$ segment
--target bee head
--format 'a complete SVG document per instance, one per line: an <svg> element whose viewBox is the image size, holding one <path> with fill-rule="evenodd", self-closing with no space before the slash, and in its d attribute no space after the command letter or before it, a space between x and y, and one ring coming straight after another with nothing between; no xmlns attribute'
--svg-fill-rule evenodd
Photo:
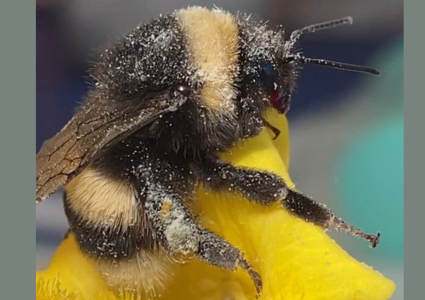
<svg viewBox="0 0 425 300"><path fill-rule="evenodd" d="M337 62L321 59L305 58L299 50L298 43L301 36L321 30L328 29L347 24L352 24L352 18L348 17L308 26L298 30L293 31L287 38L281 25L273 28L266 23L259 22L248 15L241 15L238 19L240 31L241 68L241 80L243 87L242 95L261 100L265 105L270 106L275 109L280 113L285 113L290 109L291 98L299 71L302 65L308 64L312 64L350 71L370 73L371 74L380 74L375 70L367 67Z"/></svg>

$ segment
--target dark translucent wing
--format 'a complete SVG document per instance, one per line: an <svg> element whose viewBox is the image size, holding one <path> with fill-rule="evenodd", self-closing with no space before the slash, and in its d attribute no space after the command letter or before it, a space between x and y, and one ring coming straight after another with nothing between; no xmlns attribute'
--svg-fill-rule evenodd
<svg viewBox="0 0 425 300"><path fill-rule="evenodd" d="M133 132L145 126L155 120L159 115L177 110L185 101L170 99L168 91L150 99L139 101L140 105L132 105L122 109L109 109L99 98L87 103L59 133L44 143L36 156L36 203L40 202L62 187L80 172L80 171L101 148L124 138Z"/></svg>

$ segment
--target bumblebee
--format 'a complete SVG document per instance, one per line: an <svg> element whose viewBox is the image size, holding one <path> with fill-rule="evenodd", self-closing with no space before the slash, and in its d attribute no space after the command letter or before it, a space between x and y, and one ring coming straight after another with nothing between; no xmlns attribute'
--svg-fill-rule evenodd
<svg viewBox="0 0 425 300"><path fill-rule="evenodd" d="M136 28L101 53L91 72L94 83L85 100L65 127L55 136L43 144L36 157L36 199L37 203L64 186L64 207L71 231L75 236L81 250L97 267L111 286L137 290L141 293L158 289L166 281L173 258L193 256L211 265L230 270L245 269L252 279L259 294L262 286L261 278L239 250L213 232L201 226L188 208L188 203L196 200L194 194L195 186L201 185L213 191L231 190L242 195L249 200L265 205L278 202L296 216L325 228L335 227L356 236L365 238L376 246L380 236L367 234L349 225L324 206L298 191L290 189L280 177L269 172L236 167L218 157L237 142L256 136L265 126L280 134L264 117L267 110L274 109L283 114L288 112L298 73L303 65L311 64L353 71L378 74L376 70L367 67L304 57L297 47L300 37L308 33L352 23L349 17L305 27L286 36L282 27L272 27L246 14L233 15L220 9L189 7L157 18Z"/></svg>

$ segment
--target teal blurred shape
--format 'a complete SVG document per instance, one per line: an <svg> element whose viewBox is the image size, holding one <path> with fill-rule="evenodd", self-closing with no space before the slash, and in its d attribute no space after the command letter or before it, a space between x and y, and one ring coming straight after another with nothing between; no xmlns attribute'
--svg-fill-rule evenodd
<svg viewBox="0 0 425 300"><path fill-rule="evenodd" d="M344 214L350 222L367 231L372 232L379 230L382 234L381 242L379 246L379 253L390 258L403 259L404 227L404 148L404 119L402 113L383 120L364 133L357 139L348 145L348 151L344 153L340 162L338 175L340 175L339 188Z"/></svg>
<svg viewBox="0 0 425 300"><path fill-rule="evenodd" d="M369 93L373 95L373 100L370 104L370 108L376 112L376 119L365 124L361 133L351 134L349 142L339 158L336 173L339 178L337 189L337 198L344 215L349 222L371 233L380 231L382 235L378 248L371 253L364 248L363 255L378 255L382 257L402 261L404 253L404 126L403 103L403 39L399 38L390 43L372 62L381 72L380 80L369 82L374 83L368 86Z"/></svg>

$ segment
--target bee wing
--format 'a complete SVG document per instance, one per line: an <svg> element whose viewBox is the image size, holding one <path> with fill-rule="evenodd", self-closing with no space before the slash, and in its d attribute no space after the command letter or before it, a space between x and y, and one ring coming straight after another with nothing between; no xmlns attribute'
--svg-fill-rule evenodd
<svg viewBox="0 0 425 300"><path fill-rule="evenodd" d="M108 109L108 103L99 98L88 101L86 105L80 109L63 129L56 135L44 143L36 156L36 203L40 202L65 185L84 167L97 152L105 146L109 146L152 122L160 115L177 110L180 106L184 104L185 100L170 99L169 93L163 93L150 98L139 100L136 105L126 105L119 109Z"/></svg>

